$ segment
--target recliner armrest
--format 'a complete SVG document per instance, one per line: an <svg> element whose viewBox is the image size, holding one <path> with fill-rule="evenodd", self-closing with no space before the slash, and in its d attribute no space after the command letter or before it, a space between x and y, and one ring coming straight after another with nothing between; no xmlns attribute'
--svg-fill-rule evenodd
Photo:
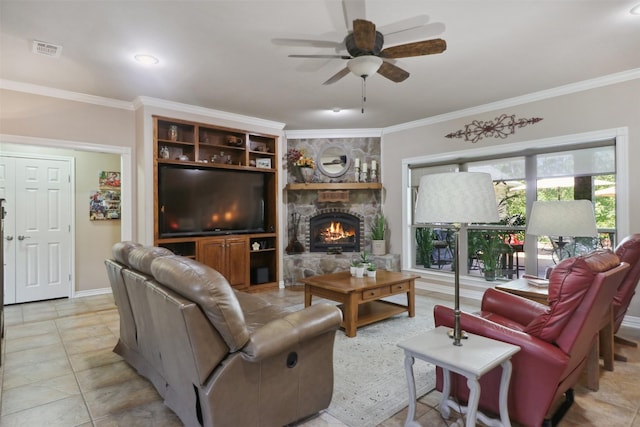
<svg viewBox="0 0 640 427"><path fill-rule="evenodd" d="M566 366L569 356L556 346L524 332L515 330L475 315L462 312L461 317L461 328L467 332L519 346L523 350L516 356L531 366L540 366L540 371L556 381ZM454 315L453 310L447 307L436 305L434 311L435 326L441 326L453 327L454 321Z"/></svg>
<svg viewBox="0 0 640 427"><path fill-rule="evenodd" d="M543 314L548 310L548 306L525 298L502 291L492 288L488 288L485 292L482 299L481 310L493 313L514 321L524 326L528 325L533 320Z"/></svg>
<svg viewBox="0 0 640 427"><path fill-rule="evenodd" d="M250 337L248 342L241 350L243 358L252 361L256 361L273 356L309 339L331 331L337 330L342 322L342 313L337 306L326 303L314 305L271 321L255 331Z"/></svg>

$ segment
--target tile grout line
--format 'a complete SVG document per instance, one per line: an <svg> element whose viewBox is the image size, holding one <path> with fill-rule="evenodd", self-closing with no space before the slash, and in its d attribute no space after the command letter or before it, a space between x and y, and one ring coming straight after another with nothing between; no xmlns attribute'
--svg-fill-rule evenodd
<svg viewBox="0 0 640 427"><path fill-rule="evenodd" d="M70 356L68 352L67 345L61 334L60 328L58 324L59 316L54 321L55 326L61 342L63 346L64 352L72 372L79 391L80 396L87 412L91 425L95 427L94 417L93 416L86 401L84 393L82 388L78 379L77 373L73 367ZM56 308L56 313L58 316L58 312ZM71 317L69 316L63 316L66 317Z"/></svg>

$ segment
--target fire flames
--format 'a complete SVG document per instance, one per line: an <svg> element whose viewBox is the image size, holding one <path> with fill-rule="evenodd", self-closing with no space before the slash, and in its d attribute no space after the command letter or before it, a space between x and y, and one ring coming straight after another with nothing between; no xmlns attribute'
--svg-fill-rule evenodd
<svg viewBox="0 0 640 427"><path fill-rule="evenodd" d="M349 239L355 236L355 230L345 230L340 222L334 222L332 221L329 226L324 229L320 230L320 240L324 242L333 242L340 241L345 239Z"/></svg>

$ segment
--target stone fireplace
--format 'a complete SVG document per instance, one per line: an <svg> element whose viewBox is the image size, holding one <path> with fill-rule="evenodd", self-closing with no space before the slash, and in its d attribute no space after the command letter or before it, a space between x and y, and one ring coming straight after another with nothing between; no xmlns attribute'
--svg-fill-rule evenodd
<svg viewBox="0 0 640 427"><path fill-rule="evenodd" d="M361 239L364 234L364 219L356 215L338 210L328 209L329 210L320 211L308 220L309 231L307 235L309 239L308 246L310 252L338 253L347 252L360 252Z"/></svg>
<svg viewBox="0 0 640 427"><path fill-rule="evenodd" d="M317 160L318 153L327 145L341 144L347 149L349 166L345 174L337 177L324 175L317 168L311 183L301 184L291 171L287 170L287 187L284 192L285 200L285 218L290 219L284 231L285 246L288 247L293 238L300 243L300 251L285 252L283 259L283 276L285 285L295 285L300 278L348 270L352 260L358 260L364 250L371 252L371 240L368 232L376 216L381 212L383 193L382 187L349 185L354 182L355 171L354 158L369 164L375 160L380 166L380 137L355 137L348 138L287 139L286 150L294 148L303 152L307 156ZM395 271L400 269L400 256L389 254L373 258L378 268Z"/></svg>

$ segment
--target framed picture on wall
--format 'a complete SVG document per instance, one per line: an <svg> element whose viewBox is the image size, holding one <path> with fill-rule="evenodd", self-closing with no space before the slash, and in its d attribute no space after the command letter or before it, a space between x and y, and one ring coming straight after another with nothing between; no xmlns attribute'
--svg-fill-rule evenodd
<svg viewBox="0 0 640 427"><path fill-rule="evenodd" d="M99 175L98 190L94 190L90 191L89 200L90 216L90 220L111 220L120 219L121 215L121 193L120 189L121 185L120 172L106 171L102 171Z"/></svg>
<svg viewBox="0 0 640 427"><path fill-rule="evenodd" d="M261 168L265 168L269 169L272 167L271 164L271 159L269 158L260 158L256 159L256 167Z"/></svg>

